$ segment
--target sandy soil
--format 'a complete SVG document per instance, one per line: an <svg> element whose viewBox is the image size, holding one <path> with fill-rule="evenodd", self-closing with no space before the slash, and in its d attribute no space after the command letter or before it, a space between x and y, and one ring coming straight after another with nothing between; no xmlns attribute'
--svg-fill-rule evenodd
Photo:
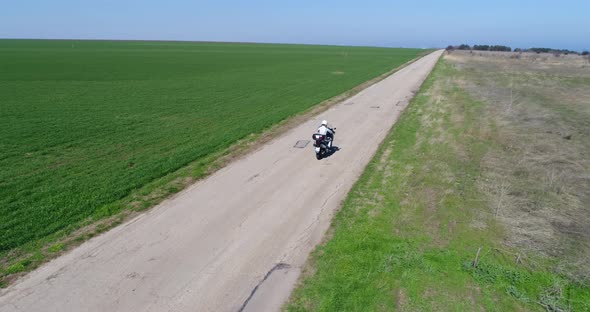
<svg viewBox="0 0 590 312"><path fill-rule="evenodd" d="M98 237L92 239L71 252L44 265L0 293L0 311L204 311L277 310L287 298L310 251L321 239L328 227L332 216L408 102L432 69L443 51L437 51L417 61L389 77L304 123L272 141L255 152L231 164L204 180L190 187L146 213ZM316 161L311 142L304 148L294 148L297 140L309 140L322 118L338 128L334 145L341 149L325 160Z"/></svg>

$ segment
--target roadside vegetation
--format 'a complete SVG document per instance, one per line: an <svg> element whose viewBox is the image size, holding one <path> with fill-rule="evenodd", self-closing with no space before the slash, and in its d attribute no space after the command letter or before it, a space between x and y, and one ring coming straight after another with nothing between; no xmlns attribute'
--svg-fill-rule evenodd
<svg viewBox="0 0 590 312"><path fill-rule="evenodd" d="M254 140L265 130L326 100L393 69L416 57L423 50L356 47L176 42L140 42L29 40L0 40L0 124L0 286L20 272L30 270L46 259L122 221L121 211L138 211L147 208L206 174L219 163L215 161ZM95 224L96 219L109 221Z"/></svg>
<svg viewBox="0 0 590 312"><path fill-rule="evenodd" d="M327 240L313 252L304 270L302 280L284 309L291 311L536 311L590 311L590 212L590 139L590 70L582 57L567 59L515 59L510 53L473 55L468 52L453 52L442 59L394 127L334 218Z"/></svg>

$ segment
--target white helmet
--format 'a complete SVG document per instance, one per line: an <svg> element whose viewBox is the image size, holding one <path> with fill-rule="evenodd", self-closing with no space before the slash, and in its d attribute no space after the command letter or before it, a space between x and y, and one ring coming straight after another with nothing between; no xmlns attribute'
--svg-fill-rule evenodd
<svg viewBox="0 0 590 312"><path fill-rule="evenodd" d="M327 126L328 124L327 120L322 120L321 126L322 125Z"/></svg>

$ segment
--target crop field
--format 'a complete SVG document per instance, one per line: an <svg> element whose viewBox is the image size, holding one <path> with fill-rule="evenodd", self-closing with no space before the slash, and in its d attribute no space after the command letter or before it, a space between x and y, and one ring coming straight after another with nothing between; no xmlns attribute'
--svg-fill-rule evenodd
<svg viewBox="0 0 590 312"><path fill-rule="evenodd" d="M422 50L357 47L214 43L12 40L0 40L0 221L0 260L20 248L38 247L46 237L65 234L79 228L86 219L108 217L121 208L114 204L148 183L201 159L205 160L253 133L259 133L273 125L390 70L416 57ZM23 270L29 262L6 268L5 273Z"/></svg>
<svg viewBox="0 0 590 312"><path fill-rule="evenodd" d="M441 59L390 133L334 218L328 240L314 251L304 269L302 281L285 308L291 311L590 311L590 178L590 139L590 62L579 56L558 57L548 54L472 53L455 51Z"/></svg>

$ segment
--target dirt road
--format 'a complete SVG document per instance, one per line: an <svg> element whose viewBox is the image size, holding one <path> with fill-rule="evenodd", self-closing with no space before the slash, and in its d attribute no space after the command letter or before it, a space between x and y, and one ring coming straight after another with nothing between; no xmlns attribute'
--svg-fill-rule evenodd
<svg viewBox="0 0 590 312"><path fill-rule="evenodd" d="M245 310L260 311L277 310L288 296L309 253L328 228L331 217L354 183L401 112L433 67L442 52L438 50L279 137L255 152L235 162L137 218L87 242L71 252L43 266L0 293L0 311L234 311ZM311 142L303 148L293 147L300 140L308 141L322 118L338 128L334 145L341 149L325 160L316 161Z"/></svg>

